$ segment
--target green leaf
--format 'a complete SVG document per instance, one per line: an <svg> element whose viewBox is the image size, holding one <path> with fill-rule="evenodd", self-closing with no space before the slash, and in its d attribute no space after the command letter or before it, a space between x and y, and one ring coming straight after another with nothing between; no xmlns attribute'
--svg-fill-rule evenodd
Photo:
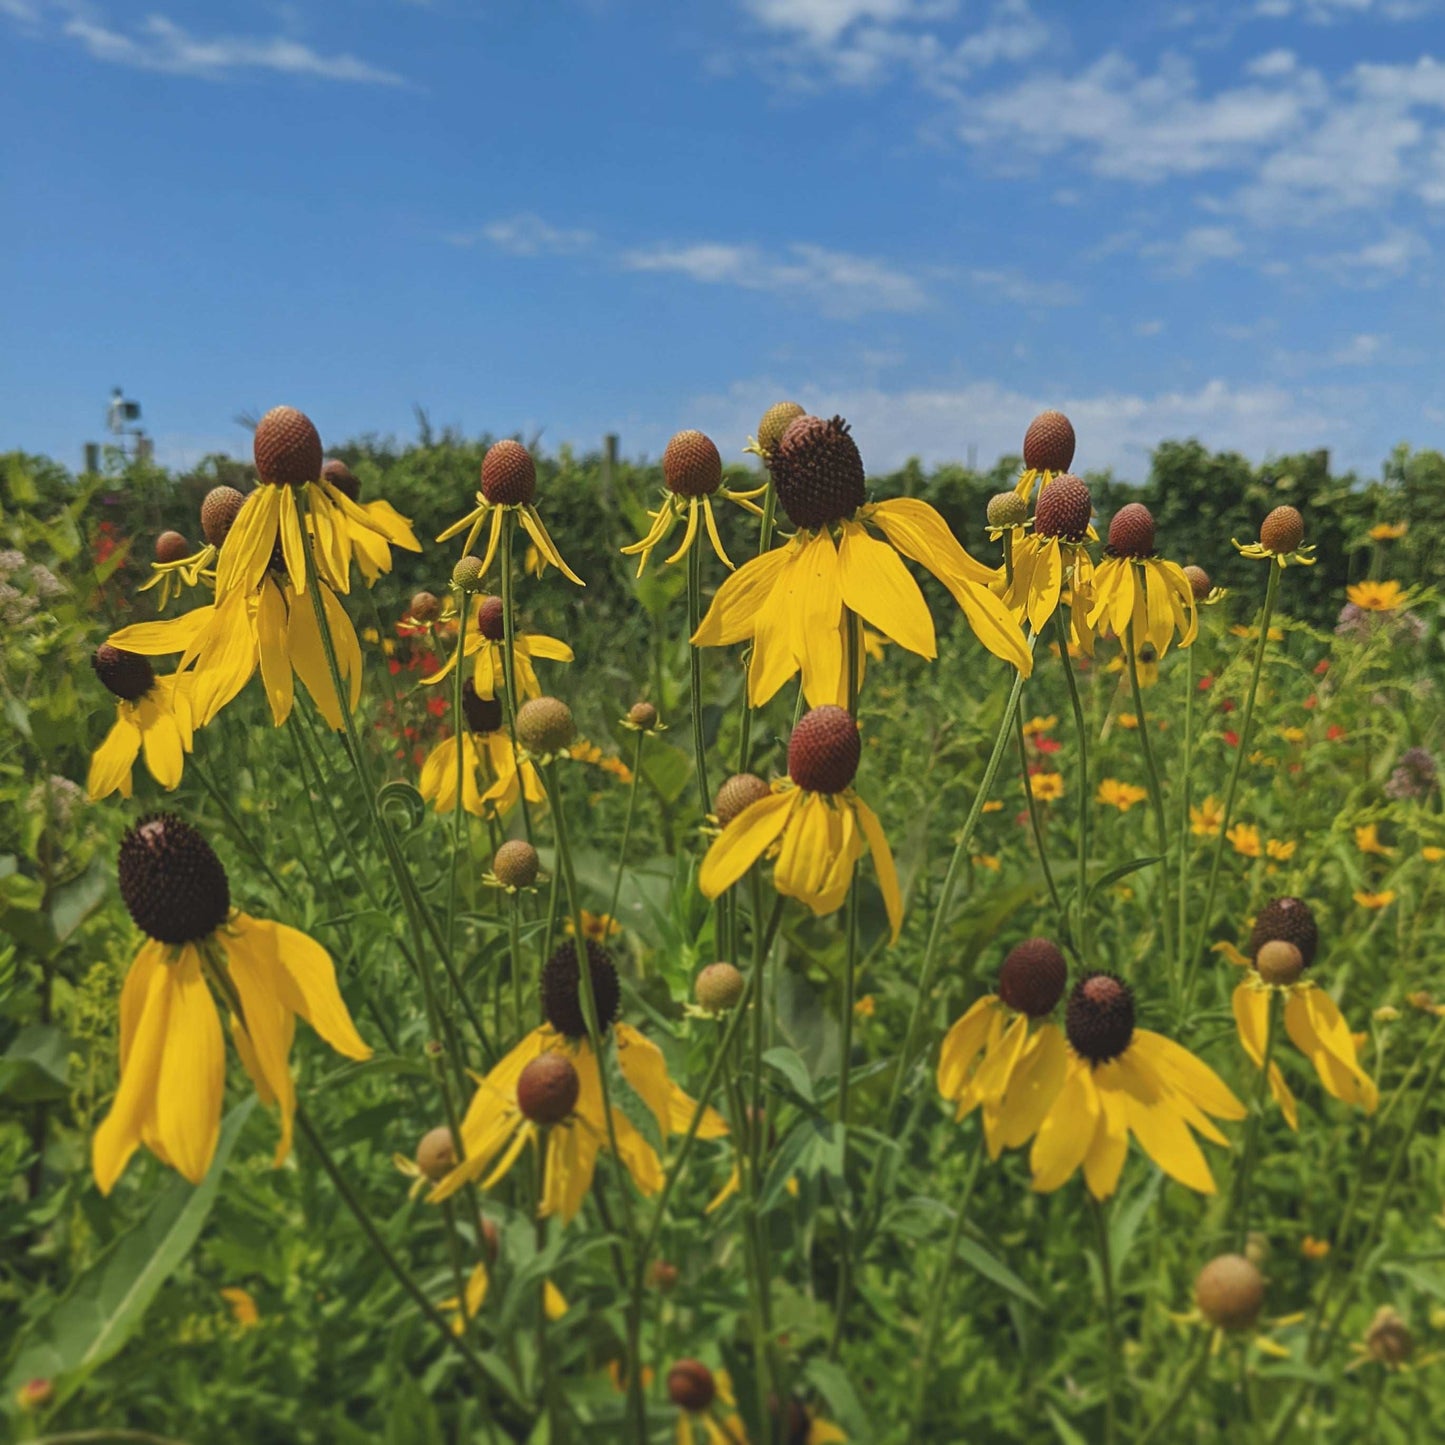
<svg viewBox="0 0 1445 1445"><path fill-rule="evenodd" d="M1057 1411L1053 1405L1045 1402L1045 1411L1062 1445L1089 1445L1086 1437L1077 1430Z"/></svg>
<svg viewBox="0 0 1445 1445"><path fill-rule="evenodd" d="M815 1099L812 1081L804 1060L792 1049L780 1046L767 1050L763 1055L763 1062L783 1075L795 1093L811 1104Z"/></svg>
<svg viewBox="0 0 1445 1445"><path fill-rule="evenodd" d="M145 1219L113 1244L76 1282L69 1294L35 1325L11 1368L0 1395L0 1402L13 1401L21 1384L37 1377L52 1381L57 1406L79 1389L94 1371L117 1354L139 1325L151 1302L194 1245L213 1206L228 1159L256 1101L253 1096L228 1112L209 1173L198 1187L176 1178L164 1191Z"/></svg>
<svg viewBox="0 0 1445 1445"><path fill-rule="evenodd" d="M97 857L80 876L57 888L53 894L50 910L50 921L57 945L64 943L96 908L108 893L113 866Z"/></svg>
<svg viewBox="0 0 1445 1445"><path fill-rule="evenodd" d="M805 1374L829 1406L830 1412L850 1440L859 1441L873 1439L875 1432L854 1389L847 1370L839 1363L815 1357L808 1365Z"/></svg>
<svg viewBox="0 0 1445 1445"><path fill-rule="evenodd" d="M32 1025L21 1030L0 1060L0 1096L16 1102L31 1103L65 1097L68 1091L67 1073L69 1041L61 1029L44 1025Z"/></svg>
<svg viewBox="0 0 1445 1445"><path fill-rule="evenodd" d="M1041 1308L1040 1302L1019 1277L980 1244L964 1235L960 1238L957 1246L959 1256L977 1272L1021 1300L1035 1308Z"/></svg>
<svg viewBox="0 0 1445 1445"><path fill-rule="evenodd" d="M1108 870L1098 877L1089 887L1087 901L1091 902L1106 888L1127 876L1143 868L1162 861L1162 855L1154 855L1135 859Z"/></svg>

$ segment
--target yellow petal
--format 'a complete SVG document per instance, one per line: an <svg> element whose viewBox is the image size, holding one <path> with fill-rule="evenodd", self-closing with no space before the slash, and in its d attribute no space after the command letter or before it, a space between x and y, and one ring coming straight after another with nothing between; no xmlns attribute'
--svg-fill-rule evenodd
<svg viewBox="0 0 1445 1445"><path fill-rule="evenodd" d="M288 720L293 704L293 675L287 642L289 628L286 602L274 580L268 576L263 581L257 607L256 622L259 660L263 683L275 725L282 726ZM301 605L309 607L309 600Z"/></svg>
<svg viewBox="0 0 1445 1445"><path fill-rule="evenodd" d="M839 557L844 603L862 618L903 647L930 660L938 655L933 622L920 590L892 546L872 539L860 524L844 522Z"/></svg>
<svg viewBox="0 0 1445 1445"><path fill-rule="evenodd" d="M896 942L900 934L903 915L903 902L894 860L883 828L875 813L861 799L853 795L852 806L869 846L890 924L892 942Z"/></svg>
<svg viewBox="0 0 1445 1445"><path fill-rule="evenodd" d="M99 800L118 790L127 798L131 795L131 770L141 747L142 735L127 704L120 702L117 709L117 719L92 757L87 780L87 795L93 800Z"/></svg>
<svg viewBox="0 0 1445 1445"><path fill-rule="evenodd" d="M1211 1172L1193 1135L1175 1107L1170 1094L1147 1063L1130 1048L1113 1063L1122 1090L1128 1124L1141 1146L1159 1168L1179 1182L1200 1193L1214 1194L1215 1185Z"/></svg>
<svg viewBox="0 0 1445 1445"><path fill-rule="evenodd" d="M234 592L249 594L255 590L269 563L278 532L281 502L280 493L289 489L262 483L246 496L219 553L216 571L217 603L224 601Z"/></svg>
<svg viewBox="0 0 1445 1445"><path fill-rule="evenodd" d="M1345 1103L1361 1107L1370 1114L1378 1105L1378 1092L1373 1082L1359 1065L1353 1039L1348 1026L1333 999L1322 988L1311 986L1304 989L1291 990L1285 1007L1285 1022L1290 1038L1314 1065L1324 1087L1335 1097Z"/></svg>
<svg viewBox="0 0 1445 1445"><path fill-rule="evenodd" d="M791 628L791 653L802 666L805 694L811 706L836 704L843 690L844 650L841 630L842 604L838 551L826 529L821 529L801 551L786 577L790 595L786 609Z"/></svg>
<svg viewBox="0 0 1445 1445"><path fill-rule="evenodd" d="M279 981L282 1003L307 1021L334 1050L354 1060L367 1060L373 1052L359 1035L337 985L333 961L325 949L303 932L281 924L252 919L243 914L237 917L235 928L270 933L280 969Z"/></svg>
<svg viewBox="0 0 1445 1445"><path fill-rule="evenodd" d="M1050 1192L1062 1186L1082 1164L1099 1123L1100 1106L1088 1065L1071 1057L1065 1078L1053 1105L1042 1122L1031 1149L1032 1188L1038 1192Z"/></svg>
<svg viewBox="0 0 1445 1445"><path fill-rule="evenodd" d="M155 1130L172 1164L186 1179L198 1184L208 1171L219 1136L224 1089L225 1051L218 1012L201 971L199 953L189 945L169 968L167 1032L156 1080L154 1114Z"/></svg>
<svg viewBox="0 0 1445 1445"><path fill-rule="evenodd" d="M967 1083L971 1068L984 1045L998 1002L996 995L989 994L980 998L950 1027L941 1045L937 1073L937 1085L942 1098L956 1101Z"/></svg>
<svg viewBox="0 0 1445 1445"><path fill-rule="evenodd" d="M790 542L748 561L723 581L692 639L696 646L715 646L740 642L753 636L757 615L770 595L783 567L796 554L796 543Z"/></svg>
<svg viewBox="0 0 1445 1445"><path fill-rule="evenodd" d="M120 649L148 656L163 655L186 652L198 636L210 622L215 610L214 605L207 605L169 620L132 624L116 631L106 639L109 644Z"/></svg>
<svg viewBox="0 0 1445 1445"><path fill-rule="evenodd" d="M1137 1028L1132 1046L1162 1078L1167 1087L1190 1098L1206 1112L1218 1118L1237 1120L1246 1118L1247 1108L1211 1068L1174 1040L1150 1030Z"/></svg>
<svg viewBox="0 0 1445 1445"><path fill-rule="evenodd" d="M1095 1199L1105 1200L1115 1192L1128 1151L1128 1127L1124 1097L1117 1083L1113 1064L1105 1064L1096 1071L1095 1080L1100 1106L1100 1118L1084 1161L1085 1182Z"/></svg>
<svg viewBox="0 0 1445 1445"><path fill-rule="evenodd" d="M924 566L952 591L959 580L986 587L993 581L993 571L977 561L960 544L941 515L928 503L916 498L895 498L879 502L868 510L867 521L878 527L899 552Z"/></svg>
<svg viewBox="0 0 1445 1445"><path fill-rule="evenodd" d="M224 937L230 975L237 992L243 1016L232 1029L238 1052L263 1101L279 1105L281 1132L273 1164L280 1166L290 1151L296 1095L289 1062L294 1033L295 1012L282 999L279 963L272 934L252 927L245 915L238 915L236 928Z"/></svg>
<svg viewBox="0 0 1445 1445"><path fill-rule="evenodd" d="M653 1114L663 1139L668 1137L671 1126L671 1083L663 1054L659 1048L634 1028L619 1022L614 1031L617 1048L617 1060L623 1076Z"/></svg>
<svg viewBox="0 0 1445 1445"><path fill-rule="evenodd" d="M1053 1024L1045 1024L1037 1031L1010 1079L1006 1095L998 1110L998 1121L995 1131L998 1146L1005 1148L1020 1147L1034 1136L1057 1097L1067 1073L1069 1054L1062 1032Z"/></svg>
<svg viewBox="0 0 1445 1445"><path fill-rule="evenodd" d="M749 806L727 826L709 848L699 871L699 887L706 897L716 898L739 880L783 831L802 793L795 789L773 794Z"/></svg>

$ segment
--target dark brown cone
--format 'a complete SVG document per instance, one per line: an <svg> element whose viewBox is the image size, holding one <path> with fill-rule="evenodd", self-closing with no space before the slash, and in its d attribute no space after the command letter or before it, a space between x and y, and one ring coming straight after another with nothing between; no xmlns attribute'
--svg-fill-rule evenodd
<svg viewBox="0 0 1445 1445"><path fill-rule="evenodd" d="M861 756L861 739L855 719L844 708L825 704L806 713L792 733L788 751L788 772L794 783L807 791L826 794L841 793L854 781Z"/></svg>
<svg viewBox="0 0 1445 1445"><path fill-rule="evenodd" d="M1030 938L1016 945L1007 955L1000 970L998 994L1007 1006L1032 1018L1041 1018L1052 1012L1063 994L1067 981L1067 965L1063 954L1055 943L1046 938Z"/></svg>
<svg viewBox="0 0 1445 1445"><path fill-rule="evenodd" d="M1143 558L1152 556L1155 551L1155 523L1149 509L1141 503L1128 503L1115 514L1110 523L1107 546L1114 555L1127 558Z"/></svg>
<svg viewBox="0 0 1445 1445"><path fill-rule="evenodd" d="M716 1386L713 1374L707 1366L694 1359L678 1360L670 1369L667 1378L667 1390L670 1401L678 1407L691 1413L699 1413L711 1406L716 1394Z"/></svg>
<svg viewBox="0 0 1445 1445"><path fill-rule="evenodd" d="M714 811L720 825L725 826L752 804L770 795L772 789L758 774L740 773L729 777L718 789L715 799Z"/></svg>
<svg viewBox="0 0 1445 1445"><path fill-rule="evenodd" d="M150 689L156 680L153 668L147 657L113 647L109 644L103 644L92 653L91 664L96 674L105 687L115 696L129 702L139 701Z"/></svg>
<svg viewBox="0 0 1445 1445"><path fill-rule="evenodd" d="M1211 580L1207 572L1202 568L1193 564L1184 566L1182 570L1191 588L1195 601L1202 601L1207 596L1211 589Z"/></svg>
<svg viewBox="0 0 1445 1445"><path fill-rule="evenodd" d="M522 1113L534 1123L546 1126L559 1124L572 1114L580 1093L580 1081L576 1068L563 1053L547 1051L525 1066L517 1081L517 1101Z"/></svg>
<svg viewBox="0 0 1445 1445"><path fill-rule="evenodd" d="M839 416L826 421L814 416L799 416L789 426L768 460L778 500L794 527L816 528L851 517L867 499L863 462L845 421Z"/></svg>
<svg viewBox="0 0 1445 1445"><path fill-rule="evenodd" d="M342 460L332 458L324 461L321 474L324 480L353 502L359 502L361 487L360 480Z"/></svg>
<svg viewBox="0 0 1445 1445"><path fill-rule="evenodd" d="M174 530L166 530L157 537L154 546L154 556L157 563L170 563L178 561L189 555L189 544L184 535Z"/></svg>
<svg viewBox="0 0 1445 1445"><path fill-rule="evenodd" d="M208 543L218 548L222 546L245 500L244 495L237 489L227 486L218 486L208 492L201 505L200 518L202 531Z"/></svg>
<svg viewBox="0 0 1445 1445"><path fill-rule="evenodd" d="M505 439L494 444L486 453L482 463L480 489L485 499L496 505L524 505L533 502L536 488L535 464L526 448L515 440Z"/></svg>
<svg viewBox="0 0 1445 1445"><path fill-rule="evenodd" d="M484 598L478 611L477 624L478 631L490 641L499 642L505 639L505 627L503 603L501 597L489 596Z"/></svg>
<svg viewBox="0 0 1445 1445"><path fill-rule="evenodd" d="M580 979L576 941L568 938L556 948L541 971L540 989L544 1018L558 1032L571 1039L580 1039L588 1033L580 995ZM607 950L593 940L585 940L599 1029L605 1030L618 1016L621 1000L620 983L616 968Z"/></svg>
<svg viewBox="0 0 1445 1445"><path fill-rule="evenodd" d="M1256 1265L1242 1254L1227 1254L1216 1257L1203 1267L1195 1281L1195 1302L1201 1313L1210 1324L1230 1331L1247 1329L1255 1323L1264 1303L1265 1285L1263 1277Z"/></svg>
<svg viewBox="0 0 1445 1445"><path fill-rule="evenodd" d="M1065 474L1057 477L1041 490L1035 506L1035 533L1041 536L1056 537L1075 542L1085 539L1092 512L1092 500L1087 486L1082 479L1072 474Z"/></svg>
<svg viewBox="0 0 1445 1445"><path fill-rule="evenodd" d="M663 453L662 464L665 484L672 493L685 497L698 497L716 492L722 482L722 465L719 452L713 441L700 431L688 429L679 432L670 439Z"/></svg>
<svg viewBox="0 0 1445 1445"><path fill-rule="evenodd" d="M153 939L174 945L198 941L214 933L226 920L230 907L229 883L222 863L198 830L174 815L165 813L146 816L122 836L118 861L118 883L122 899L136 926Z"/></svg>
<svg viewBox="0 0 1445 1445"><path fill-rule="evenodd" d="M1301 545L1304 535L1304 521L1299 511L1292 506L1282 505L1272 510L1260 525L1259 542L1269 551L1278 555L1286 555L1293 552Z"/></svg>
<svg viewBox="0 0 1445 1445"><path fill-rule="evenodd" d="M316 428L307 416L290 406L280 406L269 410L257 425L253 440L253 452L257 472L262 481L275 485L298 486L320 479L323 460L322 444Z"/></svg>
<svg viewBox="0 0 1445 1445"><path fill-rule="evenodd" d="M1076 442L1074 429L1068 418L1058 410L1046 410L1034 418L1027 429L1023 445L1024 464L1026 468L1057 473L1067 472L1073 460Z"/></svg>
<svg viewBox="0 0 1445 1445"><path fill-rule="evenodd" d="M499 698L484 699L477 694L471 678L464 680L462 691L462 709L468 728L473 734L484 735L497 731L503 724L503 705Z"/></svg>
<svg viewBox="0 0 1445 1445"><path fill-rule="evenodd" d="M1105 1063L1123 1053L1132 1039L1135 1021L1135 1011L1132 992L1122 980L1110 973L1096 972L1087 975L1077 983L1070 995L1066 1011L1066 1036L1076 1053L1093 1064Z"/></svg>
<svg viewBox="0 0 1445 1445"><path fill-rule="evenodd" d="M1266 942L1277 939L1291 943L1299 950L1305 967L1309 967L1313 962L1318 944L1318 928L1311 909L1303 900L1292 897L1281 897L1270 902L1258 913L1250 938L1251 961L1256 960L1260 949Z"/></svg>

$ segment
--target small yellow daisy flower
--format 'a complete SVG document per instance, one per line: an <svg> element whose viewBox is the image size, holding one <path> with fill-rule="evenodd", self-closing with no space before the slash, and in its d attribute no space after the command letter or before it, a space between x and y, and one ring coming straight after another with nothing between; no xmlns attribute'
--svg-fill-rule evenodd
<svg viewBox="0 0 1445 1445"><path fill-rule="evenodd" d="M1096 796L1098 804L1116 807L1121 812L1126 812L1148 796L1145 788L1112 778L1101 779Z"/></svg>
<svg viewBox="0 0 1445 1445"><path fill-rule="evenodd" d="M1348 601L1364 611L1388 612L1402 609L1408 605L1409 595L1396 580L1373 581L1367 580L1356 584L1349 585L1346 590Z"/></svg>
<svg viewBox="0 0 1445 1445"><path fill-rule="evenodd" d="M1063 797L1065 792L1064 778L1057 772L1032 773L1029 778L1030 791L1033 798L1038 801L1048 802L1057 800Z"/></svg>

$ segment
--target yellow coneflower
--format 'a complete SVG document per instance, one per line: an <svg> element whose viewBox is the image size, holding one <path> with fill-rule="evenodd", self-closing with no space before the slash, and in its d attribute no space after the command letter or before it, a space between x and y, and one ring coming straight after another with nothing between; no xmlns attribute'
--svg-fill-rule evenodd
<svg viewBox="0 0 1445 1445"><path fill-rule="evenodd" d="M677 1445L746 1445L747 1436L745 1423L736 1411L736 1400L730 1375L724 1370L714 1371L696 1359L682 1359L671 1365L666 1380L668 1399L678 1410L674 1438Z"/></svg>
<svg viewBox="0 0 1445 1445"><path fill-rule="evenodd" d="M214 586L217 549L209 541L197 551L191 552L191 545L181 533L171 530L159 534L156 540L150 578L138 587L137 592L143 593L159 587L160 591L156 609L162 613L173 599L179 597L184 590L202 585ZM238 502L243 499L239 492L235 492ZM233 488L219 489L230 492Z"/></svg>
<svg viewBox="0 0 1445 1445"><path fill-rule="evenodd" d="M370 532L389 543L420 550L409 530L399 518L368 514L324 476L321 439L310 419L292 407L280 406L264 414L254 432L253 452L260 484L247 495L220 550L215 569L218 602L233 592L253 595L269 568L285 574L296 594L304 594L307 584L304 525L307 514L317 574L336 592L348 592L357 530Z"/></svg>
<svg viewBox="0 0 1445 1445"><path fill-rule="evenodd" d="M1395 523L1379 523L1371 527L1368 533L1370 539L1376 541L1396 540L1402 537L1407 533L1409 525L1405 520Z"/></svg>
<svg viewBox="0 0 1445 1445"><path fill-rule="evenodd" d="M411 521L400 514L382 497L363 502L360 498L361 483L349 467L339 459L327 459L322 466L322 478L350 501L358 506L367 519L369 525L360 525L351 515L343 513L341 524L349 537L357 564L368 587L373 586L380 576L392 570L391 546L419 553L422 548L412 529Z"/></svg>
<svg viewBox="0 0 1445 1445"><path fill-rule="evenodd" d="M479 697L490 699L505 685L504 649L505 629L502 600L498 597L478 594L473 598L463 651L464 657L475 657L471 681ZM514 663L519 700L540 696L541 689L532 663L537 659L569 663L575 659L573 649L562 641L543 634L518 632L514 639ZM454 648L442 668L421 680L426 685L439 683L448 677L456 666L457 654Z"/></svg>
<svg viewBox="0 0 1445 1445"><path fill-rule="evenodd" d="M940 1052L936 1079L941 1097L957 1104L957 1123L981 1105L985 1138L990 1157L996 1160L1003 1148L1020 1147L1034 1136L1055 1099L1067 1072L1068 1053L1062 1032L1047 1019L1062 996L1067 980L1067 964L1056 943L1035 937L1018 944L1007 954L999 974L998 992L978 999L947 1031ZM1031 1032L1030 1023L1041 1025Z"/></svg>
<svg viewBox="0 0 1445 1445"><path fill-rule="evenodd" d="M1296 840L1287 841L1274 838L1269 838L1266 844L1266 855L1271 859L1279 861L1288 861L1294 856L1298 845Z"/></svg>
<svg viewBox="0 0 1445 1445"><path fill-rule="evenodd" d="M1257 916L1250 939L1250 959L1228 950L1230 958L1248 969L1247 975L1234 991L1232 1005L1241 1044L1257 1068L1262 1067L1268 1048L1271 994L1282 995L1285 1030L1292 1042L1313 1065L1325 1090L1339 1100L1373 1113L1378 1104L1378 1089L1359 1064L1354 1039L1334 1000L1314 982L1299 976L1314 961L1319 932L1311 911L1301 899L1287 897L1273 900ZM1292 1130L1298 1127L1298 1106L1276 1062L1271 1058L1268 1081L1271 1092Z"/></svg>
<svg viewBox="0 0 1445 1445"><path fill-rule="evenodd" d="M1405 608L1409 601L1409 594L1396 580L1372 581L1367 580L1347 587L1346 592L1348 601L1364 611L1390 612Z"/></svg>
<svg viewBox="0 0 1445 1445"><path fill-rule="evenodd" d="M1063 776L1057 772L1032 773L1028 779L1031 796L1037 801L1050 802L1062 798L1066 792Z"/></svg>
<svg viewBox="0 0 1445 1445"><path fill-rule="evenodd" d="M579 948L570 938L556 949L542 971L540 985L545 1023L530 1033L484 1077L461 1125L465 1160L442 1179L429 1197L439 1201L486 1173L481 1188L488 1189L504 1176L530 1141L545 1149L544 1184L539 1213L570 1220L579 1209L592 1180L598 1153L610 1145L597 1057L589 1041L580 988ZM600 945L584 939L598 1028L614 1040L620 1073L653 1115L663 1138L688 1129L697 1106L669 1077L661 1051L629 1025L614 1023L621 1003L620 981L609 954ZM663 1171L655 1151L621 1108L614 1104L610 1122L622 1162L640 1191L650 1196L662 1189ZM728 1131L722 1118L709 1108L700 1120L698 1138L719 1138Z"/></svg>
<svg viewBox="0 0 1445 1445"><path fill-rule="evenodd" d="M1093 602L1086 621L1091 630L1105 620L1121 640L1132 630L1135 648L1142 650L1147 642L1157 658L1164 656L1177 633L1182 647L1191 645L1198 631L1194 589L1180 566L1156 554L1154 520L1148 508L1139 503L1125 504L1110 522L1105 558L1093 571Z"/></svg>
<svg viewBox="0 0 1445 1445"><path fill-rule="evenodd" d="M1145 788L1112 778L1105 778L1100 781L1095 800L1102 805L1115 807L1121 812L1126 812L1148 796Z"/></svg>
<svg viewBox="0 0 1445 1445"><path fill-rule="evenodd" d="M1041 490L1061 475L1068 473L1074 457L1076 445L1075 431L1067 416L1056 410L1045 410L1033 419L1026 431L1023 444L1023 469L1013 493L1026 504L1032 497L1036 482Z"/></svg>
<svg viewBox="0 0 1445 1445"><path fill-rule="evenodd" d="M1071 1051L1065 1079L1035 1138L1030 1156L1034 1189L1046 1193L1060 1188L1082 1165L1090 1193L1098 1200L1113 1195L1126 1157L1130 1133L1163 1172L1198 1193L1215 1193L1214 1178L1193 1133L1222 1145L1228 1142L1211 1119L1244 1119L1247 1110L1212 1070L1182 1046L1152 1031L1136 1028L1132 990L1109 973L1091 973L1076 983L1067 1005L1065 1030Z"/></svg>
<svg viewBox="0 0 1445 1445"><path fill-rule="evenodd" d="M537 549L541 562L557 567L569 580L580 586L586 585L562 558L551 538L534 503L536 488L535 463L526 448L514 440L502 440L490 447L483 459L476 507L437 536L437 542L444 542L464 531L468 533L462 553L470 555L484 525L490 516L490 527L486 551L481 560L480 574L485 576L495 555L501 536L504 514L510 511L516 515Z"/></svg>
<svg viewBox="0 0 1445 1445"><path fill-rule="evenodd" d="M1270 561L1283 568L1293 563L1297 565L1314 565L1314 545L1304 545L1304 520L1299 510L1287 504L1272 509L1261 524L1258 541L1244 545L1232 538L1232 543L1241 554L1251 558Z"/></svg>
<svg viewBox="0 0 1445 1445"><path fill-rule="evenodd" d="M663 453L662 464L665 488L661 507L650 513L650 529L642 539L621 549L624 555L639 555L637 577L641 576L654 549L662 545L685 515L688 523L680 546L664 560L671 565L688 554L697 537L700 515L717 558L732 571L733 567L720 538L712 505L714 497L729 500L758 516L763 514L753 499L766 492L766 485L744 491L733 490L724 485L720 455L713 441L697 430L684 430L672 436Z"/></svg>
<svg viewBox="0 0 1445 1445"><path fill-rule="evenodd" d="M937 656L934 625L921 591L900 558L907 557L926 567L952 594L984 647L1028 674L1033 657L1018 625L990 587L995 574L966 553L935 509L913 497L868 503L863 463L845 422L801 415L790 426L769 459L777 501L798 532L780 546L745 563L724 581L691 641L697 646L719 646L752 640L747 690L751 706L761 706L801 669L806 700L814 707L847 702L845 612L850 612L890 640L929 660ZM860 679L864 651L858 648Z"/></svg>
<svg viewBox="0 0 1445 1445"><path fill-rule="evenodd" d="M1013 577L1003 596L1013 614L1026 619L1037 634L1066 600L1068 604L1072 641L1085 655L1092 655L1093 633L1087 620L1093 605L1094 565L1084 542L1097 536L1090 524L1092 501L1087 485L1077 476L1067 473L1053 477L1039 492L1032 531L1019 538L1012 549Z"/></svg>
<svg viewBox="0 0 1445 1445"><path fill-rule="evenodd" d="M454 813L457 805L458 773L457 748L463 750L460 777L462 807L477 817L505 816L524 794L529 804L539 805L546 798L541 778L531 759L519 758L505 725L501 700L478 697L470 680L463 683L462 712L466 728L459 741L454 734L436 743L422 766L418 787L423 800L431 803L438 814ZM490 775L485 788L479 781L480 770Z"/></svg>
<svg viewBox="0 0 1445 1445"><path fill-rule="evenodd" d="M182 654L177 672L190 672L189 699L194 727L204 727L239 694L259 668L275 725L282 726L289 717L294 698L294 677L299 676L332 730L344 728L342 705L334 689L311 597L297 597L288 580L268 571L254 592L233 591L209 606L197 608L170 621L135 624L121 629L108 639L111 645L146 655ZM359 703L362 680L362 654L354 626L329 583L320 579L318 586L351 710Z"/></svg>
<svg viewBox="0 0 1445 1445"><path fill-rule="evenodd" d="M1259 829L1254 825L1240 822L1233 825L1227 832L1225 836L1236 852L1246 857L1257 858L1261 856L1263 851Z"/></svg>
<svg viewBox="0 0 1445 1445"><path fill-rule="evenodd" d="M759 858L776 847L773 881L778 892L806 903L817 916L840 908L853 878L854 866L866 850L871 852L895 942L901 928L903 906L893 858L879 819L852 788L861 754L861 740L855 720L841 707L826 705L809 711L794 730L788 748L788 778L773 785L768 794L739 811L713 841L700 867L699 886L707 897L716 898L741 879Z"/></svg>
<svg viewBox="0 0 1445 1445"><path fill-rule="evenodd" d="M189 679L180 675L157 677L146 657L104 643L92 656L92 665L101 683L117 698L116 721L92 756L87 783L89 797L96 801L118 791L127 799L132 794L132 769L137 758L143 751L148 771L164 789L174 789L182 779L185 753L192 749L192 727L188 694Z"/></svg>
<svg viewBox="0 0 1445 1445"><path fill-rule="evenodd" d="M337 1052L356 1061L370 1057L337 988L333 964L325 948L295 929L233 911L225 868L199 832L172 814L145 817L122 837L118 870L121 896L136 926L148 936L128 971L120 1002L120 1084L110 1110L92 1138L92 1165L98 1188L107 1194L141 1143L194 1184L200 1182L210 1166L220 1132L226 1057L213 988L230 1015L236 1050L262 1101L280 1106L281 1138L275 1158L278 1165L289 1153L295 1097L288 1061L296 1016L304 1018Z"/></svg>
<svg viewBox="0 0 1445 1445"><path fill-rule="evenodd" d="M246 1289L236 1286L220 1288L219 1293L228 1306L234 1323L243 1331L256 1327L260 1322L260 1312L253 1296Z"/></svg>
<svg viewBox="0 0 1445 1445"><path fill-rule="evenodd" d="M582 908L581 919L584 936L592 941L605 944L622 932L622 925L608 913L597 914ZM576 924L573 918L569 917L565 920L565 932L569 935L575 935Z"/></svg>
<svg viewBox="0 0 1445 1445"><path fill-rule="evenodd" d="M1387 846L1379 839L1377 823L1371 823L1354 827L1354 842L1358 851L1364 854L1385 857L1393 857L1397 850Z"/></svg>
<svg viewBox="0 0 1445 1445"><path fill-rule="evenodd" d="M1359 906L1369 910L1378 910L1388 907L1396 900L1397 894L1392 888L1376 892L1367 890L1357 890L1352 895L1353 901Z"/></svg>

